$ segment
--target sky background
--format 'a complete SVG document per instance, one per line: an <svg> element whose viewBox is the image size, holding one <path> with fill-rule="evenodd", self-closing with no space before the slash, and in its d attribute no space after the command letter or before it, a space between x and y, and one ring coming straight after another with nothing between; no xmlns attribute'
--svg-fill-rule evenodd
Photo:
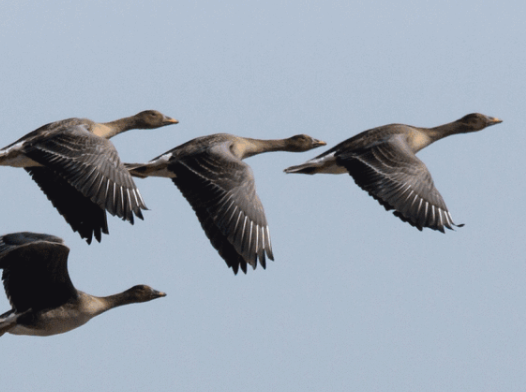
<svg viewBox="0 0 526 392"><path fill-rule="evenodd" d="M168 293L167 298L115 309L66 334L45 338L4 335L0 340L1 389L9 392L28 391L391 391L524 391L526 384L526 306L525 183L526 6L520 1L246 1L50 1L0 1L0 145L4 146L44 124L69 117L83 117L104 123L151 108L178 119L180 124L156 130L134 130L112 139L124 162L144 162L195 137L222 132L248 137L275 139L305 133L328 142L329 146L301 154L280 152L259 155L245 161L252 166L270 227L275 259L266 268L235 276L210 244L188 203L169 179L136 180L150 211L133 226L109 216L110 235L89 246L75 234L24 170L2 167L0 233L31 231L58 235L70 248L69 271L76 288L95 295L109 295L142 283ZM363 130L394 122L429 127L451 122L473 111L501 118L505 122L477 133L449 137L420 152L456 223L466 226L444 234L427 229L421 232L396 218L355 185L349 175L285 175L282 169L305 161ZM0 313L10 308L6 297L0 294Z"/></svg>

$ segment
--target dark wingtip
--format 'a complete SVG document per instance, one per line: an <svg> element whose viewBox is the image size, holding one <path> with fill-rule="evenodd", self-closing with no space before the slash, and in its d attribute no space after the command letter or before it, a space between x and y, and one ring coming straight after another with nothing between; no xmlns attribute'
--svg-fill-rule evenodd
<svg viewBox="0 0 526 392"><path fill-rule="evenodd" d="M229 263L225 258L225 261L227 264L229 268L231 268L235 276L236 275L238 274L240 264L234 263Z"/></svg>
<svg viewBox="0 0 526 392"><path fill-rule="evenodd" d="M98 242L100 243L101 241L102 236L100 228L99 230L95 229L97 230L94 230L95 237Z"/></svg>
<svg viewBox="0 0 526 392"><path fill-rule="evenodd" d="M142 220L144 220L144 217L143 216L140 208L139 207L135 213L136 217Z"/></svg>
<svg viewBox="0 0 526 392"><path fill-rule="evenodd" d="M244 274L247 274L247 263L240 263L239 267L240 267Z"/></svg>
<svg viewBox="0 0 526 392"><path fill-rule="evenodd" d="M266 269L266 263L265 250L263 249L262 248L257 256L259 261L259 262L263 269Z"/></svg>

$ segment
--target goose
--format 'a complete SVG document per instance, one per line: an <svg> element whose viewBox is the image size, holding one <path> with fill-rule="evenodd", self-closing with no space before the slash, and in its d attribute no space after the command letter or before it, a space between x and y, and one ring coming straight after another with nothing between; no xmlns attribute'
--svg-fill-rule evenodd
<svg viewBox="0 0 526 392"><path fill-rule="evenodd" d="M454 134L474 132L502 122L502 120L477 113L467 115L456 121L432 128L423 128L400 124L391 124L368 130L346 140L320 155L300 165L290 167L284 170L287 173L315 174L320 173L338 174L347 173L352 176L356 184L364 190L388 210L394 210L394 215L420 230L425 227L445 233L444 227L451 229L463 226L454 224L450 213L441 195L435 187L430 173L425 165L415 154L435 141Z"/></svg>
<svg viewBox="0 0 526 392"><path fill-rule="evenodd" d="M266 268L266 257L274 261L269 230L262 203L256 193L254 177L251 168L241 160L261 153L275 151L303 152L327 144L306 135L297 135L286 139L274 140L263 140L247 138L226 134L214 134L196 138L165 153L144 164L125 164L132 176L141 178L157 176L171 178L192 207L205 232L211 243L235 274L241 269L246 275L248 263L255 269L258 261L262 267Z"/></svg>
<svg viewBox="0 0 526 392"><path fill-rule="evenodd" d="M147 209L143 199L131 177L120 161L115 146L107 139L131 129L154 129L179 122L154 110L147 110L133 116L106 123L96 123L88 119L71 118L47 124L28 134L0 150L0 165L24 168L71 227L76 232L90 244L94 235L99 243L101 239L101 233L109 234L105 210L133 224L134 215L143 220L141 209Z"/></svg>
<svg viewBox="0 0 526 392"><path fill-rule="evenodd" d="M13 308L0 316L0 336L6 333L17 335L48 336L68 332L83 325L93 318L110 309L127 304L145 302L166 296L165 293L157 291L146 285L135 286L121 293L105 297L97 297L78 290L72 284L67 267L69 249L61 238L52 235L27 232L20 232L0 236L0 267L3 271L2 278L6 294Z"/></svg>

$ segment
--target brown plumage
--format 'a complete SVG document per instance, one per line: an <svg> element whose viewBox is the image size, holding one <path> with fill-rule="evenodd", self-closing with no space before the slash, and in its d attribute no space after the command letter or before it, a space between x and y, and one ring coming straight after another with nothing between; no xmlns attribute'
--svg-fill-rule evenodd
<svg viewBox="0 0 526 392"><path fill-rule="evenodd" d="M241 160L254 155L272 151L286 151L297 152L306 151L326 144L307 135L298 135L287 139L275 140L262 140L245 138L226 134L215 134L194 139L173 149L145 164L125 164L133 176L144 178L154 176L171 178L193 208L206 234L223 259L236 274L239 268L246 273L247 263L256 269L258 259L261 266L265 269L267 257L274 261L268 226L262 203L256 193L254 177L251 168Z"/></svg>
<svg viewBox="0 0 526 392"><path fill-rule="evenodd" d="M284 172L308 174L325 173L336 174L349 173L354 179L357 185L366 191L388 210L395 209L394 214L404 221L421 230L425 227L445 232L444 227L451 229L455 225L441 195L435 187L430 173L425 165L415 154L433 142L450 135L478 131L503 121L495 118L476 113L467 115L457 121L433 128L422 128L399 124L391 124L365 131L341 143L324 153L300 165L287 168Z"/></svg>
<svg viewBox="0 0 526 392"><path fill-rule="evenodd" d="M108 230L105 210L133 224L134 215L142 219L141 209L146 209L144 202L132 178L122 164L115 148L108 139L122 132L132 129L151 129L177 123L177 121L153 110L148 110L133 116L107 123L96 123L87 119L72 118L51 123L41 127L0 150L0 165L18 167L22 167L28 172L71 227L91 244L93 234L100 243L102 233L108 234Z"/></svg>
<svg viewBox="0 0 526 392"><path fill-rule="evenodd" d="M26 232L5 235L0 237L0 267L3 271L2 278L6 294L13 308L0 316L0 336L7 332L18 335L48 336L67 332L84 324L94 317L112 308L133 303L146 302L167 295L144 285L138 285L121 293L105 297L96 297L75 289L70 279L67 267L69 248L65 246L62 239L51 235Z"/></svg>

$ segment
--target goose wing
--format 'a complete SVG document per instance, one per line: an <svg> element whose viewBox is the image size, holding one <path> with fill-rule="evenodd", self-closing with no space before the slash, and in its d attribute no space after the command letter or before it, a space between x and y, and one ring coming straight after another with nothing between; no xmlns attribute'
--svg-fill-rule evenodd
<svg viewBox="0 0 526 392"><path fill-rule="evenodd" d="M44 167L30 167L26 169L72 228L90 243L94 232L96 237L100 243L101 232L108 233L104 210L133 224L135 215L142 219L141 208L146 209L144 202L131 176L120 161L117 151L110 141L96 136L89 132L85 125L75 125L29 141L24 144L24 154Z"/></svg>
<svg viewBox="0 0 526 392"><path fill-rule="evenodd" d="M394 209L396 216L421 230L426 227L444 232L444 226L452 230L454 224L443 198L435 187L430 173L425 165L411 150L401 134L377 141L365 148L335 151L336 163L345 167L358 185L388 210Z"/></svg>
<svg viewBox="0 0 526 392"><path fill-rule="evenodd" d="M274 261L271 245L269 230L262 203L256 193L254 177L250 167L231 153L229 142L221 142L208 149L174 159L167 166L176 176L172 179L194 210L208 238L228 265L236 274L240 267L246 274L247 264L256 269L258 258L262 268L266 267L266 256Z"/></svg>
<svg viewBox="0 0 526 392"><path fill-rule="evenodd" d="M29 167L25 169L31 176L54 206L70 225L74 231L79 233L81 237L87 239L87 243L91 243L93 236L100 242L101 240L101 233L109 234L105 210L103 209L79 192L65 180L52 170L45 167Z"/></svg>
<svg viewBox="0 0 526 392"><path fill-rule="evenodd" d="M51 235L23 232L5 235L0 237L0 268L3 269L2 279L7 296L13 308L18 314L30 309L34 311L57 307L65 303L69 300L77 297L77 292L70 279L67 267L67 261L69 249L60 238Z"/></svg>

